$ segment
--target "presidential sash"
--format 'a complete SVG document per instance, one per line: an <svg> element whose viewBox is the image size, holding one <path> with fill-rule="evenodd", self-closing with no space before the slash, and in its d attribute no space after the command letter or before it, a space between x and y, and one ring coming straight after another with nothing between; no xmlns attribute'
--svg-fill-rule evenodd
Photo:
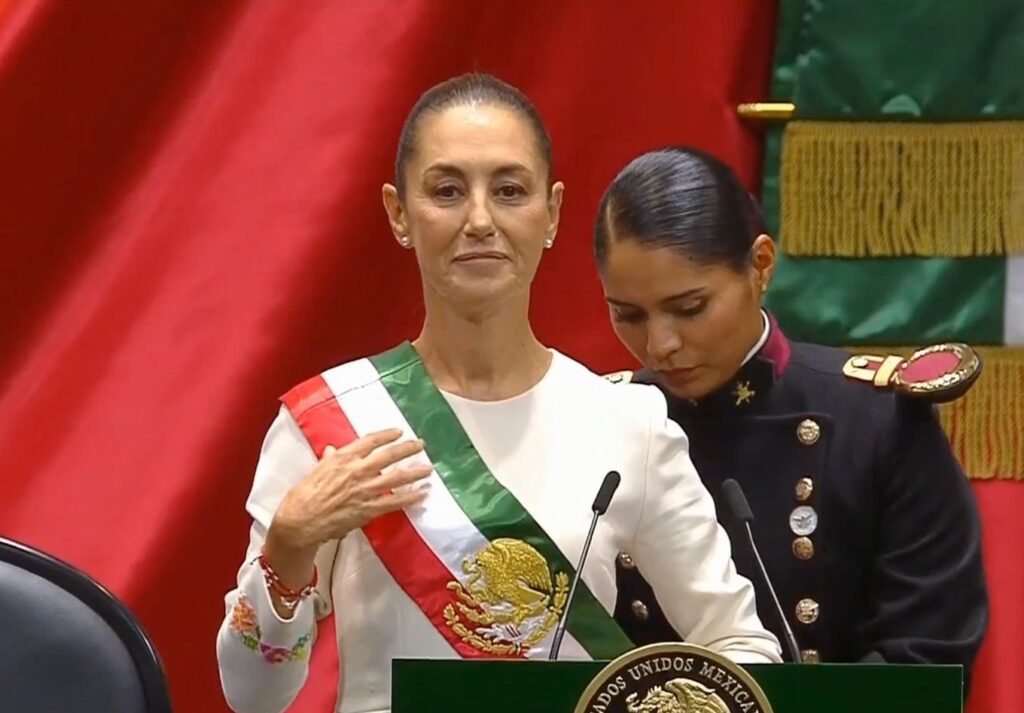
<svg viewBox="0 0 1024 713"><path fill-rule="evenodd" d="M431 380L417 352L408 341L386 353L337 366L289 391L282 399L319 458L327 444L338 448L373 431L400 428L406 437L424 439L426 456L434 469L429 477L430 487L423 506L378 517L363 528L366 537L389 573L462 657L539 657L548 650L552 634L566 605L574 567L524 507L494 476L468 437L450 406ZM567 635L592 659L610 659L633 646L619 627L581 580L567 624Z"/></svg>

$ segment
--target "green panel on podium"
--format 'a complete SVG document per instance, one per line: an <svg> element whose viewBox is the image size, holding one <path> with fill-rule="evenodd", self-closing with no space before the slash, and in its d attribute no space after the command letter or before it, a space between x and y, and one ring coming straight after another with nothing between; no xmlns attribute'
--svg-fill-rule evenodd
<svg viewBox="0 0 1024 713"><path fill-rule="evenodd" d="M415 660L401 659L393 661L392 713L572 713L584 689L606 664L593 662ZM962 667L834 664L790 665L753 665L744 667L759 684L776 713L962 713Z"/></svg>

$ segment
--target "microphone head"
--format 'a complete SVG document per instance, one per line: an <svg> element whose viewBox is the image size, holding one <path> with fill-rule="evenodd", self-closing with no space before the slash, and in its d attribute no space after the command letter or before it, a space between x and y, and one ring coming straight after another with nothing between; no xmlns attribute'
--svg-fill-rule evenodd
<svg viewBox="0 0 1024 713"><path fill-rule="evenodd" d="M754 520L752 511L741 487L737 481L731 478L724 481L722 485L722 491L732 515L737 521L748 523Z"/></svg>
<svg viewBox="0 0 1024 713"><path fill-rule="evenodd" d="M593 512L599 515L604 515L610 504L612 497L620 483L621 477L617 471L609 471L606 475L595 498L592 507Z"/></svg>

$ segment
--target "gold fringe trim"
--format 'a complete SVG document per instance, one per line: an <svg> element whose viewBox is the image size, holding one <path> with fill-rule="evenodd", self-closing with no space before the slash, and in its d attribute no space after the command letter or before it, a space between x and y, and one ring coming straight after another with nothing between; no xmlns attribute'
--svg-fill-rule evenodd
<svg viewBox="0 0 1024 713"><path fill-rule="evenodd" d="M867 257L874 256L993 256L1024 252L1024 121L955 123L951 124L797 121L788 124L784 133L780 171L781 245L784 252L797 256Z"/></svg>
<svg viewBox="0 0 1024 713"><path fill-rule="evenodd" d="M983 370L978 380L964 397L939 406L940 418L954 452L970 478L978 480L998 479L1024 481L1024 348L1018 347L975 348L983 360ZM892 353L908 356L916 349L904 347L850 347L849 352L881 355Z"/></svg>

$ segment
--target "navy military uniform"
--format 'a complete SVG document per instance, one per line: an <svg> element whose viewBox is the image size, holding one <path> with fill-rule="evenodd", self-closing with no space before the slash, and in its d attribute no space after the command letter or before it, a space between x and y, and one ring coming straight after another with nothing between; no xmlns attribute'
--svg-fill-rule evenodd
<svg viewBox="0 0 1024 713"><path fill-rule="evenodd" d="M805 662L961 663L969 671L987 626L988 606L982 562L979 516L973 494L928 399L913 398L843 374L868 363L836 349L789 342L773 323L766 343L727 386L700 401L685 401L667 394L670 416L688 433L691 459L716 502L719 518L731 538L737 569L754 583L760 619L784 643L782 627L740 524L733 522L720 488L727 478L739 481L754 511L753 533ZM616 619L637 645L679 639L662 614L652 592L626 552L619 556ZM656 384L655 374L639 372L631 380Z"/></svg>

